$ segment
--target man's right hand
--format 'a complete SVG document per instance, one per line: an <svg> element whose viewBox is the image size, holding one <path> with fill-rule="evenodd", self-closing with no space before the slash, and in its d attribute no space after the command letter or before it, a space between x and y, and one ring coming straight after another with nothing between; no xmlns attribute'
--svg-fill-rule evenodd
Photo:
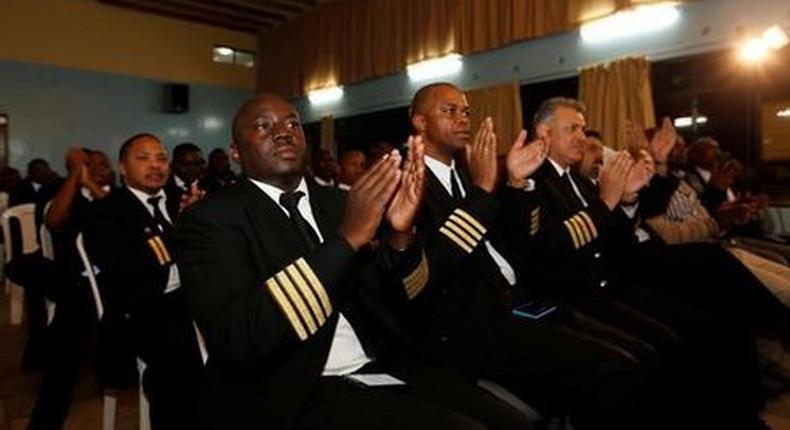
<svg viewBox="0 0 790 430"><path fill-rule="evenodd" d="M494 131L493 120L488 116L482 123L475 137L474 141L466 146L465 151L467 164L471 178L473 184L479 187L489 193L493 192L495 187L498 173L497 168L497 137Z"/></svg>
<svg viewBox="0 0 790 430"><path fill-rule="evenodd" d="M628 175L634 162L628 151L622 150L615 157L602 167L599 178L599 196L604 202L610 210L613 210L620 202L624 194Z"/></svg>
<svg viewBox="0 0 790 430"><path fill-rule="evenodd" d="M710 181L710 185L720 190L725 190L731 187L740 171L740 166L736 159L730 159L713 172L712 173Z"/></svg>
<svg viewBox="0 0 790 430"><path fill-rule="evenodd" d="M381 159L362 175L350 190L348 194L344 216L339 229L340 233L355 250L359 250L374 238L386 209L400 183L400 177L402 173L399 167L401 156L396 153L391 153Z"/></svg>
<svg viewBox="0 0 790 430"><path fill-rule="evenodd" d="M69 176L74 177L78 179L82 177L83 173L82 170L87 170L86 166L88 162L88 157L84 150L72 147L67 152L65 157L66 159L66 166Z"/></svg>
<svg viewBox="0 0 790 430"><path fill-rule="evenodd" d="M527 178L535 172L544 162L548 152L548 144L542 139L538 139L526 145L527 132L522 130L513 144L507 156L508 185L517 188L522 188L526 186Z"/></svg>

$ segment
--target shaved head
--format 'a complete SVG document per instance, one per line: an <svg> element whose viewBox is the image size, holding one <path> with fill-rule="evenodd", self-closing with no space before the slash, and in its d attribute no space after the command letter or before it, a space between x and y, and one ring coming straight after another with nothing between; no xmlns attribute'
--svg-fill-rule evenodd
<svg viewBox="0 0 790 430"><path fill-rule="evenodd" d="M240 163L245 174L251 178L263 181L284 190L294 190L301 179L305 167L306 157L306 142L298 114L290 103L280 96L264 93L242 104L233 120L233 142L231 146L231 158Z"/></svg>
<svg viewBox="0 0 790 430"><path fill-rule="evenodd" d="M419 89L413 98L410 107L409 114L411 118L417 113L425 113L428 109L429 111L432 104L435 103L434 92L441 88L451 88L460 91L455 85L444 82L440 82L427 85Z"/></svg>
<svg viewBox="0 0 790 430"><path fill-rule="evenodd" d="M271 103L282 103L290 106L290 103L282 97L276 94L270 93L262 93L243 103L235 115L232 124L232 138L235 144L241 140L240 127L241 119L252 114L263 105L267 105Z"/></svg>

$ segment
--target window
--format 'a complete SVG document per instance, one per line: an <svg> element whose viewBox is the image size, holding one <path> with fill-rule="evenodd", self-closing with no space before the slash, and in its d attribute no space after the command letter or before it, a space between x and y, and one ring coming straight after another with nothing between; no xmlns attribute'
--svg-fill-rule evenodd
<svg viewBox="0 0 790 430"><path fill-rule="evenodd" d="M226 46L215 46L213 49L213 62L239 65L240 66L250 68L254 67L254 53L249 51L242 50Z"/></svg>

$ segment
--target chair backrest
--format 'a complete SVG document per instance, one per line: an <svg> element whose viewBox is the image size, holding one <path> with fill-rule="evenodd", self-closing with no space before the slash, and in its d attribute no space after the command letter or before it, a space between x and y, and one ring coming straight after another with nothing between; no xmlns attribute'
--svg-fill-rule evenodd
<svg viewBox="0 0 790 430"><path fill-rule="evenodd" d="M54 261L55 257L54 252L54 247L53 242L52 235L49 229L47 228L45 223L42 223L39 229L39 238L42 254L43 257L49 260ZM53 201L49 201L46 205L44 209L44 214L46 215Z"/></svg>
<svg viewBox="0 0 790 430"><path fill-rule="evenodd" d="M39 249L38 240L35 223L35 204L31 203L17 205L9 208L2 213L2 226L5 239L5 261L8 262L13 258L13 251L14 247L12 242L14 238L11 233L11 219L17 219L19 223L22 244L21 249L21 253L26 254L33 253Z"/></svg>
<svg viewBox="0 0 790 430"><path fill-rule="evenodd" d="M0 192L0 213L4 212L7 209L9 200L9 193L7 192Z"/></svg>
<svg viewBox="0 0 790 430"><path fill-rule="evenodd" d="M96 277L96 273L94 267L89 258L84 246L83 237L82 233L79 233L76 239L76 247L85 270L84 274L87 276L90 286L96 308L97 315L97 319L101 319L103 315L103 304Z"/></svg>

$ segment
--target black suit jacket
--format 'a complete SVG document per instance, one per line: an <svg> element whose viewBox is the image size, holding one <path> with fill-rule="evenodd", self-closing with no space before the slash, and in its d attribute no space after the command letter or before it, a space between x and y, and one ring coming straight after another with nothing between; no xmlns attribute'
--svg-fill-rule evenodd
<svg viewBox="0 0 790 430"><path fill-rule="evenodd" d="M409 295L410 311L406 322L417 339L422 355L428 360L461 368L472 374L476 373L483 351L481 347L494 321L505 316L513 296L518 296L520 288L510 286L489 254L484 242L489 239L516 271L518 277L520 265L495 234L495 227L501 214L501 205L496 197L471 184L463 170L458 169L467 196L457 203L430 170L426 171L427 181L423 206L417 222L418 234L427 258L427 282L423 288L412 290Z"/></svg>
<svg viewBox="0 0 790 430"><path fill-rule="evenodd" d="M565 178L560 176L547 159L532 177L535 181L540 217L539 226L532 231L532 239L520 241L519 248L525 257L535 287L552 295L572 294L592 288L606 287L617 281L616 274L610 268L610 253L623 241L632 241L634 224L618 209L611 212L598 196L597 187L590 181L579 176L571 170L572 178L588 205L584 207ZM521 228L526 229L529 223L523 222ZM522 214L522 219L528 215Z"/></svg>
<svg viewBox="0 0 790 430"><path fill-rule="evenodd" d="M156 355L174 343L194 342L194 333L190 332L172 335L172 339L167 338L162 321L187 320L181 289L165 295L174 253L170 236L160 233L153 218L144 205L125 186L114 191L107 197L93 203L89 208L82 226L85 246L92 263L100 270L97 277L104 306L104 315L99 324L100 373L108 385L126 385L133 382L135 355L143 358L149 365L157 360ZM175 220L177 213L176 204L168 198L167 207L171 220Z"/></svg>
<svg viewBox="0 0 790 430"><path fill-rule="evenodd" d="M367 311L368 332L388 331L378 339L400 332L387 304L388 297L375 289L379 259L367 266L337 232L344 208L344 193L309 183L310 205L325 242L312 251L307 251L284 211L249 180L243 180L201 201L183 215L178 225L179 265L190 309L205 338L209 356L205 372L207 388L203 414L209 428L260 429L286 429L292 425L321 375L336 327L338 310L345 312L347 304L358 297ZM405 266L404 277L410 280L415 278L416 261ZM403 285L394 292L402 295Z"/></svg>

